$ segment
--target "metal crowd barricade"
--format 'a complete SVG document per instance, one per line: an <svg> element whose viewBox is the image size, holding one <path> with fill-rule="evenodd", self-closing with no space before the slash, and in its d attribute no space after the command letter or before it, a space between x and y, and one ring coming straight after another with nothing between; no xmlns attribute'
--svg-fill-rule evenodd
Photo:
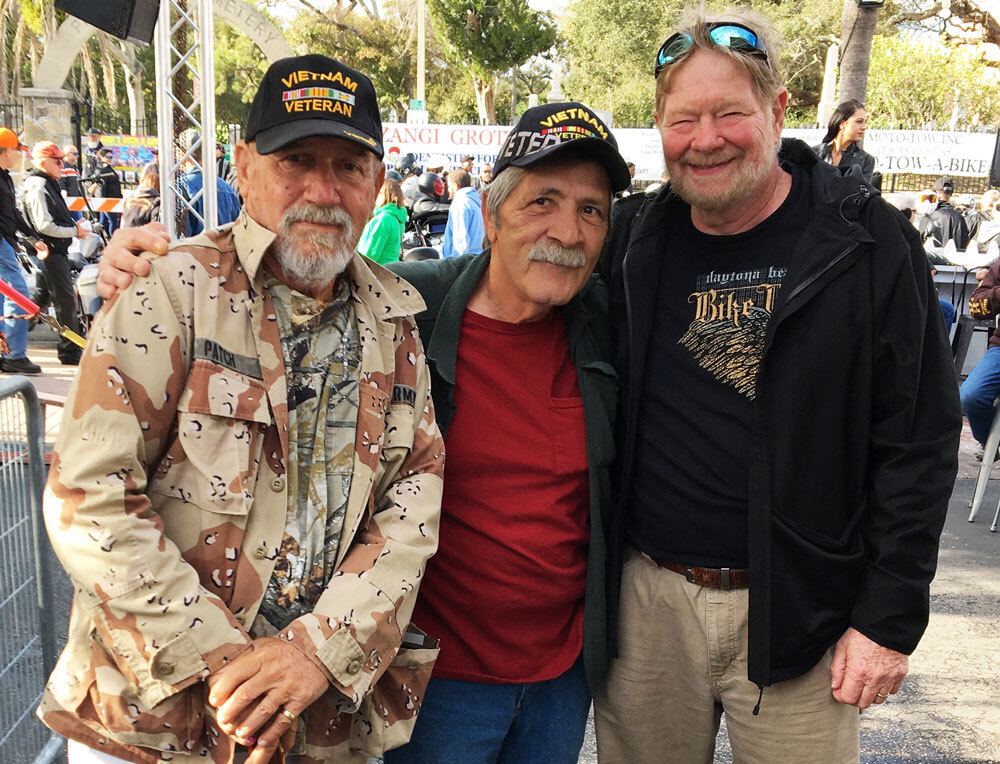
<svg viewBox="0 0 1000 764"><path fill-rule="evenodd" d="M45 682L54 665L56 654L50 574L43 562L44 527L40 510L45 476L43 457L44 424L41 406L32 384L23 376L0 380L0 762L7 764L50 764L61 754L63 739L48 731L34 716Z"/></svg>

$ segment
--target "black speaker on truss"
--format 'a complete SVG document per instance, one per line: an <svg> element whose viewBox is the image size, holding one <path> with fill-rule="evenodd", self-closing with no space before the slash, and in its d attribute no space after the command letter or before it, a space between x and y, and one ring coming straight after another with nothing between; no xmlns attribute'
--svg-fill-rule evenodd
<svg viewBox="0 0 1000 764"><path fill-rule="evenodd" d="M159 0L55 0L55 7L121 39L136 43L148 44L152 42L155 25L159 10Z"/></svg>

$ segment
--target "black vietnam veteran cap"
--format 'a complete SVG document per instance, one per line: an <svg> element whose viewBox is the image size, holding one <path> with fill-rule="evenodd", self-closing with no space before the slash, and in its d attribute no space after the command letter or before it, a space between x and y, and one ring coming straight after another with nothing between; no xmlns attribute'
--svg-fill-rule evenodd
<svg viewBox="0 0 1000 764"><path fill-rule="evenodd" d="M252 102L247 120L246 141L256 141L257 152L268 155L300 139L315 136L329 136L352 140L383 158L382 127L374 86L365 75L328 56L311 54L277 61L269 67Z"/></svg>
<svg viewBox="0 0 1000 764"><path fill-rule="evenodd" d="M618 151L617 143L610 130L590 108L578 102L555 102L527 109L512 128L501 148L494 166L494 178L508 166L527 167L569 147L580 149L605 168L615 191L623 190L631 185L631 177L626 164Z"/></svg>

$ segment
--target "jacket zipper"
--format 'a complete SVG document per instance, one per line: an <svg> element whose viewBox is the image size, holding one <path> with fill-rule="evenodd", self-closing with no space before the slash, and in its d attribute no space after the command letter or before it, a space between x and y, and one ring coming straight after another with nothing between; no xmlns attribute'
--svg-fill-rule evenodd
<svg viewBox="0 0 1000 764"><path fill-rule="evenodd" d="M859 246L861 242L855 241L849 245L821 269L795 286L784 303L785 307L807 288L824 276L830 270L850 254ZM784 317L783 312L777 316L766 342L762 359L763 364L767 351L771 346L777 326Z"/></svg>

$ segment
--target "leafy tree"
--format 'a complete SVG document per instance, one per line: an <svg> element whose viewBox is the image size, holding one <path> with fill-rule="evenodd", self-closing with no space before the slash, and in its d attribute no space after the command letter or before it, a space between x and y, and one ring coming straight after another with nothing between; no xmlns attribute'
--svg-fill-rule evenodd
<svg viewBox="0 0 1000 764"><path fill-rule="evenodd" d="M225 124L245 124L250 103L270 63L246 34L229 24L216 18L215 25L216 114L217 126L225 130Z"/></svg>
<svg viewBox="0 0 1000 764"><path fill-rule="evenodd" d="M1000 93L997 86L997 71L983 65L974 48L953 48L933 39L896 36L876 36L873 41L867 105L870 124L877 127L901 129L947 129L956 102L964 115L963 124L972 127L995 124L1000 116Z"/></svg>
<svg viewBox="0 0 1000 764"><path fill-rule="evenodd" d="M592 107L613 112L615 124L645 126L651 121L655 85L653 74L655 54L678 21L686 0L608 0L600 4L585 0L573 0L563 23L569 70L563 86L567 96L587 102ZM813 115L821 87L826 48L839 38L840 8L826 0L753 0L749 5L773 19L785 42L781 62L790 94L790 117ZM718 10L726 5L722 2L709 2L708 8Z"/></svg>
<svg viewBox="0 0 1000 764"><path fill-rule="evenodd" d="M428 0L427 5L436 33L447 46L449 61L470 74L474 88L480 123L496 125L495 92L497 77L515 67L519 67L536 55L552 48L556 41L556 28L550 13L532 10L526 0Z"/></svg>

